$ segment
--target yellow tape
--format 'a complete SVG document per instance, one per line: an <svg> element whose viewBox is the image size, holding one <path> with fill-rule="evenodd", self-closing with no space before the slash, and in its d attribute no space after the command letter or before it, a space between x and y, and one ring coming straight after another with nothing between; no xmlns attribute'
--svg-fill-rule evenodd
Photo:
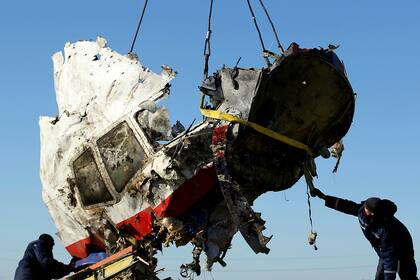
<svg viewBox="0 0 420 280"><path fill-rule="evenodd" d="M311 149L305 144L274 131L252 122L244 120L240 118L233 115L215 110L200 109L201 113L206 117L232 122L236 122L246 126L250 127L259 132L265 135L284 143L296 148L304 150L310 155L312 155Z"/></svg>

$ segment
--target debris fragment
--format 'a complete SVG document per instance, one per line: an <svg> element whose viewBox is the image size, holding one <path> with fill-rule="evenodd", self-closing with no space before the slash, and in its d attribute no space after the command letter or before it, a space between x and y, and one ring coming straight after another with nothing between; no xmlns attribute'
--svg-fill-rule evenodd
<svg viewBox="0 0 420 280"><path fill-rule="evenodd" d="M336 173L338 169L339 164L342 156L342 154L344 150L344 145L342 140L341 140L337 142L331 147L331 153L333 157L337 158L337 160L335 166L333 170L333 173Z"/></svg>
<svg viewBox="0 0 420 280"><path fill-rule="evenodd" d="M312 231L311 231L308 236L308 241L309 245L313 246L315 250L319 250L318 249L316 245L316 243L317 233Z"/></svg>
<svg viewBox="0 0 420 280"><path fill-rule="evenodd" d="M177 73L165 64L160 75L142 66L135 55L121 55L106 47L106 39L98 38L96 42L84 41L66 44L63 52L53 55L55 87L60 118L41 117L41 177L43 188L43 198L56 225L60 239L73 257L82 259L97 251L114 253L133 245L133 255L144 261L147 273L156 277L157 258L155 254L166 246L182 246L190 243L194 246L192 262L181 267L182 277L201 273L200 254L204 253L207 258L205 267L210 270L215 263L225 266L223 259L230 247L233 236L239 231L255 253L269 253L267 245L271 238L264 236L265 222L252 208L253 201L265 192L287 190L303 176L312 184L312 177L317 175L313 158L330 155L327 148L344 136L350 127L354 110L354 95L341 62L332 50L302 49L294 43L281 55L268 54L275 61L266 68L223 68L204 80L201 88L203 99L201 108L206 117L203 121L186 129L179 121L171 126L168 110L158 105L159 101L169 94L170 82ZM316 233L311 230L310 242L315 245Z"/></svg>

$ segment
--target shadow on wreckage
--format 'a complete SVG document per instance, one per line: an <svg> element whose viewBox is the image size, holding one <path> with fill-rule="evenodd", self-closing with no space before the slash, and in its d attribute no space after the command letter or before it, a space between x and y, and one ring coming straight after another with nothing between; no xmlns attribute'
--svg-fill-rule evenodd
<svg viewBox="0 0 420 280"><path fill-rule="evenodd" d="M329 157L328 148L343 138L350 127L354 112L354 95L342 64L332 49L302 49L295 43L281 56L276 56L272 65L262 69L223 68L203 82L201 90L208 105L202 107L203 114L208 116L199 124L185 129L179 122L171 128L166 108L157 107L156 102L170 92L168 81L177 74L168 67L164 67L159 92L136 104L120 110L118 119L99 125L96 132L88 126L96 123L91 109L112 105L112 95L128 92L133 100L137 89L147 84L150 71L142 66L133 55L122 56L109 49L99 38L96 42L80 42L68 45L63 60L55 58L55 80L60 117L41 119L41 173L44 200L59 231L58 235L71 255L80 260L94 253L103 251L113 254L131 245L135 247L135 254L147 261L151 275L157 264L154 254L163 247L173 244L180 246L193 243L193 263L181 266L181 275L187 277L192 273L200 274L199 256L203 251L207 257L207 270L216 262L225 266L223 259L235 234L239 231L255 253L268 253L267 244L271 238L263 235L265 221L251 207L254 200L264 192L284 190L293 186L305 172L311 176L317 175L314 160L318 155ZM111 69L124 61L137 69L140 78L128 88L122 84L125 78L121 73L111 78L109 89L105 90L107 103L101 103L96 95L84 103L85 111L81 113L59 96L60 86L75 69L65 64L90 65ZM87 125L78 127L63 125L67 136L60 138L61 129L55 128L75 115L78 123ZM52 184L53 178L66 174L64 182ZM280 141L276 135L284 136L292 142ZM81 72L79 79L90 79ZM292 146L294 141L304 147ZM54 147L52 137L58 138ZM258 131L253 124L263 129ZM70 134L69 127L75 130ZM67 92L62 89L61 96Z"/></svg>

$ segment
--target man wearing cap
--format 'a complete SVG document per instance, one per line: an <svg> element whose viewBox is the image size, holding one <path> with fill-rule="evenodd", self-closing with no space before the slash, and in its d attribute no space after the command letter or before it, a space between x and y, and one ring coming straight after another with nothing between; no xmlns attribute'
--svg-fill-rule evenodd
<svg viewBox="0 0 420 280"><path fill-rule="evenodd" d="M397 206L390 200L373 197L359 203L323 194L320 190L316 189L311 193L326 201L325 206L347 214L357 216L359 221L360 226L364 234L378 255L379 259L375 280L395 280L397 272L401 280L418 280L412 239L408 230L394 215L397 210Z"/></svg>
<svg viewBox="0 0 420 280"><path fill-rule="evenodd" d="M49 234L41 234L38 240L32 241L27 247L23 257L16 270L14 280L46 280L62 278L74 270L73 266L64 264L54 259L52 251L54 244L54 239Z"/></svg>

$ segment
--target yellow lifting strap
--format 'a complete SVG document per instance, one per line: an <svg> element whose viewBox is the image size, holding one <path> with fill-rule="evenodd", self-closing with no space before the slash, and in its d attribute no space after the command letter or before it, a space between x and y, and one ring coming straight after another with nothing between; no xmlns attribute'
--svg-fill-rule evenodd
<svg viewBox="0 0 420 280"><path fill-rule="evenodd" d="M305 144L274 131L257 124L240 118L233 115L215 110L204 109L200 109L202 115L211 118L221 120L232 122L236 122L246 126L250 127L259 132L265 135L291 146L299 149L304 150L311 156L313 154L310 148Z"/></svg>

